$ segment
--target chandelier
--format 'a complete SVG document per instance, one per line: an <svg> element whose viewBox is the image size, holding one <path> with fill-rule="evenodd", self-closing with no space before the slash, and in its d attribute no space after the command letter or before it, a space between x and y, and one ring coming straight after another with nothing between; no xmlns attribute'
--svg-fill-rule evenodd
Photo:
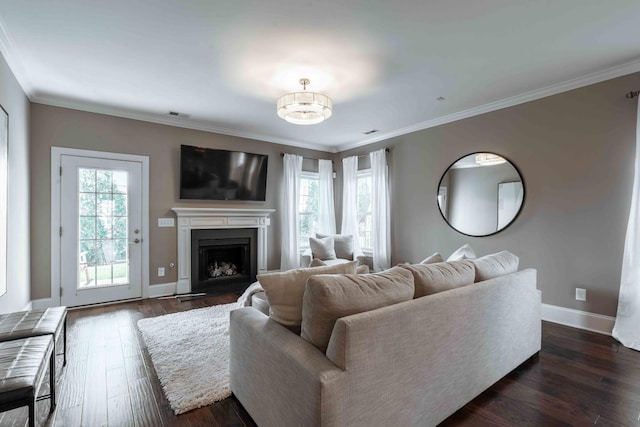
<svg viewBox="0 0 640 427"><path fill-rule="evenodd" d="M331 99L327 96L319 93L307 91L306 86L310 84L310 80L306 78L302 78L298 81L303 87L302 92L294 92L283 95L277 101L277 112L278 116L290 123L301 125L310 125L320 123L331 116L333 107Z"/></svg>

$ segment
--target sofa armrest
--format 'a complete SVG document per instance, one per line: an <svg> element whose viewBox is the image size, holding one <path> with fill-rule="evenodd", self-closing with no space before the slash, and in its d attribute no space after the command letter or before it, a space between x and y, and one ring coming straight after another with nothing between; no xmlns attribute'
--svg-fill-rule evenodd
<svg viewBox="0 0 640 427"><path fill-rule="evenodd" d="M308 267L311 262L312 258L312 252L310 248L307 248L302 254L300 258L300 266L304 268Z"/></svg>
<svg viewBox="0 0 640 427"><path fill-rule="evenodd" d="M339 377L345 373L328 360L323 353L311 344L255 309L249 308L241 308L230 312L230 385L233 392L258 425L263 426L313 426L320 425L320 418L326 419L331 414L323 410L322 394L340 395L334 391L339 384Z"/></svg>

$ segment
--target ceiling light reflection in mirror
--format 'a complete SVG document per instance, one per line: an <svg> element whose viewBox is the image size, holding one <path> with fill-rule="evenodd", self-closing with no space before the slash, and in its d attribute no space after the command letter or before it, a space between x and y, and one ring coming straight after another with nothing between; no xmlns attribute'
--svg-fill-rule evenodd
<svg viewBox="0 0 640 427"><path fill-rule="evenodd" d="M308 89L326 94L336 101L343 102L355 98L375 89L381 77L379 50L374 43L359 41L351 35L349 36L306 28L298 30L282 30L267 32L255 31L234 35L234 53L226 52L226 78L235 89L252 96L273 100L285 93L299 90L299 78L308 78L312 83Z"/></svg>

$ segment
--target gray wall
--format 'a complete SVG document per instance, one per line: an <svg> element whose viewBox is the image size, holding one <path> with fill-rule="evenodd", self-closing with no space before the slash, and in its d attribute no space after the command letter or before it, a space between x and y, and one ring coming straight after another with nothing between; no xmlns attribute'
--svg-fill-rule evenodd
<svg viewBox="0 0 640 427"><path fill-rule="evenodd" d="M8 208L7 229L7 293L0 298L0 313L4 313L22 310L30 301L30 281L29 196L29 102L17 81L2 56L0 54L0 102L9 115L8 164L8 197L7 202ZM3 270L0 274L6 274ZM48 230L45 235L49 235Z"/></svg>
<svg viewBox="0 0 640 427"><path fill-rule="evenodd" d="M462 244L469 243L480 256L506 249L520 256L521 266L538 268L538 284L544 303L612 316L616 313L622 255L633 179L637 99L627 100L624 96L628 91L640 89L640 72L631 75L467 119L417 132L342 153L338 157L369 152L381 147L391 147L389 158L392 206L392 246L393 262L417 262L436 251L441 252L445 258ZM452 162L466 154L477 151L488 151L503 155L514 163L523 175L526 190L524 210L511 226L493 236L478 238L467 237L451 229L441 217L436 202L437 186L442 174ZM587 288L587 302L575 301L575 287ZM341 194L338 186L336 193L339 201Z"/></svg>
<svg viewBox="0 0 640 427"><path fill-rule="evenodd" d="M53 146L142 155L150 156L150 210L149 214L150 234L150 284L170 283L177 281L177 272L168 268L169 263L176 262L177 255L176 228L157 228L157 217L173 217L172 207L276 208L268 233L268 269L278 269L280 265L280 225L282 166L281 152L294 153L313 158L332 158L332 154L316 151L205 132L37 104L31 104L31 148L32 206L38 206L32 212L31 228L32 232L31 270L32 280L32 299L50 298L50 205L51 182L50 178L51 150ZM188 201L180 201L179 196L179 148L181 144L269 154L266 202ZM163 265L166 269L166 277L157 277L157 269ZM304 162L306 169L313 169L315 163L308 160Z"/></svg>

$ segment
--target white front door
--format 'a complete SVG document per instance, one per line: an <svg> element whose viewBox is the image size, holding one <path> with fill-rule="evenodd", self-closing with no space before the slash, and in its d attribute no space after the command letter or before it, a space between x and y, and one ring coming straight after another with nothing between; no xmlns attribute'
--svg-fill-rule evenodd
<svg viewBox="0 0 640 427"><path fill-rule="evenodd" d="M60 264L61 305L75 306L138 298L142 297L142 255L143 241L146 237L143 232L142 162L136 161L116 160L102 157L95 157L63 154L59 156L60 166Z"/></svg>

